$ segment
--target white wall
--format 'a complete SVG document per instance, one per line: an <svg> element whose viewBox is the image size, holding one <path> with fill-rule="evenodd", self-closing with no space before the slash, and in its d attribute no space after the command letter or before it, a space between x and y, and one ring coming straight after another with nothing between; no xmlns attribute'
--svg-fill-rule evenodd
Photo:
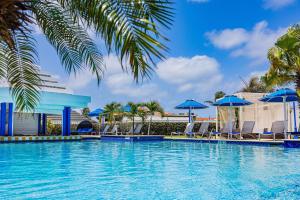
<svg viewBox="0 0 300 200"><path fill-rule="evenodd" d="M24 113L14 113L13 120L13 131L14 135L36 135L38 131L38 114Z"/></svg>

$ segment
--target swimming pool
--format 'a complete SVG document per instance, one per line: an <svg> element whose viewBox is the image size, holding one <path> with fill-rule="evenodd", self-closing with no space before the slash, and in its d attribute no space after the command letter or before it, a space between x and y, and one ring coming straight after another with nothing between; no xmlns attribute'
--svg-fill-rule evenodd
<svg viewBox="0 0 300 200"><path fill-rule="evenodd" d="M42 143L0 144L0 199L132 199L262 199L300 199L300 149L285 149L281 147L267 147L243 145L218 144L164 141L166 142L143 142L139 143L88 141L80 142L46 142Z"/></svg>

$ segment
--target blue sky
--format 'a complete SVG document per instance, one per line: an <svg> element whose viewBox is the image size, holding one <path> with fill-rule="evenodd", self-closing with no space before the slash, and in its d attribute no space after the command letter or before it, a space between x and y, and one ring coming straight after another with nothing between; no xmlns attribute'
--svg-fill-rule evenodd
<svg viewBox="0 0 300 200"><path fill-rule="evenodd" d="M66 73L60 63L55 51L38 30L35 34L38 43L39 63L43 70L58 77L71 90L77 94L88 95L92 97L91 108L102 107L107 103L114 101L125 103L129 101L138 102L142 101L157 100L163 105L166 111L175 111L173 107L188 98L192 98L200 101L211 100L216 91L222 90L229 94L239 90L243 86L240 77L247 80L253 75L264 73L268 68L268 62L266 58L267 51L278 37L285 32L286 28L300 21L300 0L176 0L174 25L171 30L163 30L170 39L168 45L170 50L166 55L167 59L157 63L156 73L152 77L150 81L146 81L142 84L136 85L130 75L122 72L118 60L115 55L105 55L107 70L105 76L99 87L90 72L82 71L75 77ZM214 108L198 112L203 116L214 116ZM91 31L90 33L100 48L105 52L101 38L96 38Z"/></svg>

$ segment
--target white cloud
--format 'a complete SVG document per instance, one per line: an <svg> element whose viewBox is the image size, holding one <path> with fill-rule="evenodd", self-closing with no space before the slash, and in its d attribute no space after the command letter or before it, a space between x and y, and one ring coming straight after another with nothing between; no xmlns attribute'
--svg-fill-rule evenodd
<svg viewBox="0 0 300 200"><path fill-rule="evenodd" d="M237 29L227 29L220 31L214 31L206 33L207 36L212 43L217 47L223 49L229 49L238 46L247 41L248 37L249 37L247 32L245 29L239 28L235 28Z"/></svg>
<svg viewBox="0 0 300 200"><path fill-rule="evenodd" d="M162 90L158 85L154 83L150 83L136 84L134 81L132 76L122 70L121 65L117 56L112 55L105 58L106 68L107 68L104 81L106 85L110 90L112 94L119 95L123 95L128 97L132 97L140 99L143 99L151 97L155 92L157 98L167 95L166 93L162 91Z"/></svg>
<svg viewBox="0 0 300 200"><path fill-rule="evenodd" d="M92 74L92 72L88 70L82 70L75 74L71 74L66 84L67 88L73 90L77 90L82 89L84 88L94 80L96 79L96 76Z"/></svg>
<svg viewBox="0 0 300 200"><path fill-rule="evenodd" d="M263 64L267 59L267 53L269 48L274 45L274 43L278 37L280 37L286 30L286 28L280 28L273 30L268 27L268 23L265 21L261 21L254 26L252 30L247 31L246 29L241 28L231 29L227 29L219 31L212 31L205 34L209 37L208 38L212 43L212 44L218 48L225 49L232 49L231 55L235 57L246 57L252 60L252 65Z"/></svg>
<svg viewBox="0 0 300 200"><path fill-rule="evenodd" d="M207 91L213 88L218 85L221 81L223 77L219 70L219 65L217 61L213 58L206 56L200 56L198 55L191 58L181 57L174 58L170 58L157 64L157 73L160 78L166 82L176 85L178 87L178 91L183 92L191 90L197 90L200 92Z"/></svg>
<svg viewBox="0 0 300 200"><path fill-rule="evenodd" d="M296 1L294 0L264 0L264 4L263 5L265 9L269 9L276 10L290 5L294 3Z"/></svg>

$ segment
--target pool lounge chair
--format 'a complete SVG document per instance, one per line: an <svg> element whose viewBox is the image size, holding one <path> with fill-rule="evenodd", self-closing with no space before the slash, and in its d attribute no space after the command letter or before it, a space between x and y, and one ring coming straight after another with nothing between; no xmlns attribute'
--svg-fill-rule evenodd
<svg viewBox="0 0 300 200"><path fill-rule="evenodd" d="M108 130L110 127L111 126L107 124L104 128L103 131L100 131L100 135L106 135L108 131Z"/></svg>
<svg viewBox="0 0 300 200"><path fill-rule="evenodd" d="M115 124L112 129L112 130L107 132L106 134L116 134L117 136L118 132L118 125Z"/></svg>
<svg viewBox="0 0 300 200"><path fill-rule="evenodd" d="M143 126L143 124L138 124L134 130L134 134L140 134Z"/></svg>
<svg viewBox="0 0 300 200"><path fill-rule="evenodd" d="M131 124L129 131L122 132L126 135L133 134L134 134L134 128L135 130L137 125L135 124L132 126Z"/></svg>
<svg viewBox="0 0 300 200"><path fill-rule="evenodd" d="M78 129L74 132L71 133L80 134L85 134L92 133L93 132L93 128L80 128Z"/></svg>
<svg viewBox="0 0 300 200"><path fill-rule="evenodd" d="M273 139L275 142L276 136L276 135L280 135L284 137L284 121L276 121L272 123L271 130L270 132L266 131L262 133L259 133L259 140L261 139L261 135L273 135Z"/></svg>
<svg viewBox="0 0 300 200"><path fill-rule="evenodd" d="M176 135L188 135L195 134L191 131L193 131L194 123L187 123L186 127L184 131L185 132L171 132L171 136Z"/></svg>
<svg viewBox="0 0 300 200"><path fill-rule="evenodd" d="M249 137L253 139L256 139L257 138L255 133L253 133L253 130L255 123L254 121L244 121L242 128L240 132L232 132L231 135L231 139L232 137L232 136L239 135L239 139L243 139L244 137L245 136L249 138Z"/></svg>
<svg viewBox="0 0 300 200"><path fill-rule="evenodd" d="M212 135L216 137L219 136L226 134L227 134L228 140L230 135L229 133L230 131L229 125L227 122L224 127L221 129L219 130L221 131L214 132L210 132L209 137L210 139ZM232 122L232 129L234 129L236 122Z"/></svg>
<svg viewBox="0 0 300 200"><path fill-rule="evenodd" d="M195 133L195 137L197 135L201 135L202 138L204 135L210 136L209 135L208 129L209 127L209 122L202 122L198 131L198 132Z"/></svg>

